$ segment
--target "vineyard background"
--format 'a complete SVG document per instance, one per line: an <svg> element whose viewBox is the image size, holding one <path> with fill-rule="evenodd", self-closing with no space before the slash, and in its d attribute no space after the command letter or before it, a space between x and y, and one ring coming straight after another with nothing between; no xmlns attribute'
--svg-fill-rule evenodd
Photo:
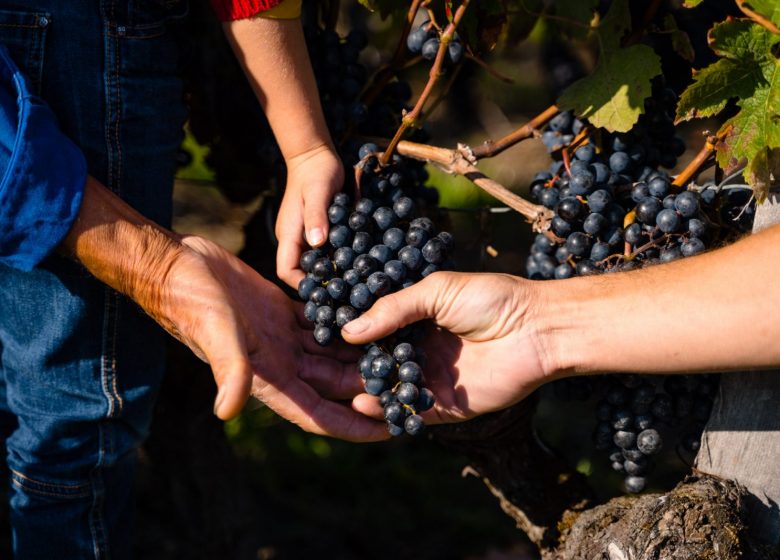
<svg viewBox="0 0 780 560"><path fill-rule="evenodd" d="M318 557L346 559L386 558L502 560L536 558L540 555L469 465L473 463L475 450L459 441L458 431L413 440L409 438L361 446L303 433L261 406L249 406L239 418L224 425L210 414L214 391L209 369L173 341L168 374L149 443L144 447L139 481L137 557L153 559L185 558L290 559ZM511 132L554 103L565 87L592 70L597 61L591 49L566 47L549 21L539 20L528 39L517 44L503 43L480 62L467 61L425 125L431 145L453 147L459 142L473 146ZM274 249L270 235L278 194L259 187L251 158L222 153L222 173L218 182L204 152L190 134L185 142L175 196L174 230L204 235L235 251L269 278L274 278ZM438 188L443 226L457 236L456 270L522 273L534 233L521 215L505 208L465 179L451 176L429 165L430 185ZM598 504L622 494L621 482L589 443L593 426L593 402L561 402L543 397L532 420L525 408L510 418L489 419L473 428L476 433L491 433L491 422L530 425L590 484ZM199 61L198 72L188 76L204 89L232 63L219 28L204 3L194 1L186 30L200 41L188 55ZM336 28L343 36L352 28L366 28L371 39L361 61L373 69L390 60L398 40L398 22L370 12L355 1L341 1ZM538 140L529 140L479 164L482 171L527 199L533 174L549 165L549 154ZM681 170L720 124L714 120L693 120L678 128L689 146L671 175ZM684 461L672 460L658 465L647 491L668 492L690 471ZM427 81L428 64L419 64L402 72L417 97ZM677 88L691 79L679 68L666 75ZM699 68L714 60L714 54L703 52L693 66ZM692 34L707 32L693 23ZM711 170L700 177L700 181L712 178ZM734 5L723 13L739 14ZM540 391L552 398L550 386ZM235 142L249 141L238 133Z"/></svg>

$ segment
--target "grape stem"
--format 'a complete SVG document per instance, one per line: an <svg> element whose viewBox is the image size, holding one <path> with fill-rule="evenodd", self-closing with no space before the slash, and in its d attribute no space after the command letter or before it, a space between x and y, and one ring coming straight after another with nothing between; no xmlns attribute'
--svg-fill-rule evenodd
<svg viewBox="0 0 780 560"><path fill-rule="evenodd" d="M428 82L412 110L403 116L401 125L380 159L380 164L385 165L389 162L392 155L408 128L416 124L423 110L424 106L431 94L435 85L442 74L442 69L450 42L469 5L470 0L463 0L456 11L452 21L447 25L440 38L440 43L436 57L430 70Z"/></svg>
<svg viewBox="0 0 780 560"><path fill-rule="evenodd" d="M674 180L672 184L674 187L681 188L685 186L697 174L718 148L719 144L725 139L732 130L732 126L725 126L716 135L708 136L705 141L704 145L699 152L688 164L683 170Z"/></svg>

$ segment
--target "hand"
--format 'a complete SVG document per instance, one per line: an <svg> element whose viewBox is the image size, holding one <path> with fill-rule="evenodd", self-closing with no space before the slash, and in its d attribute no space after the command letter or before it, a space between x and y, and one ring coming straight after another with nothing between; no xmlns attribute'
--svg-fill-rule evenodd
<svg viewBox="0 0 780 560"><path fill-rule="evenodd" d="M336 349L334 357L327 357L313 339L311 331L303 327L304 319L297 320L294 304L276 287L221 247L197 236L188 236L181 239L184 248L168 269L158 306L167 319L160 322L211 365L219 388L214 412L221 418L228 419L238 414L250 393L284 417L308 431L355 441L373 441L387 438L385 426L355 412L350 407L335 400L349 399L363 391L353 352L345 346Z"/></svg>
<svg viewBox="0 0 780 560"><path fill-rule="evenodd" d="M403 326L424 319L433 319L438 328L429 333L424 344L428 358L425 373L425 385L434 392L436 402L434 408L422 415L429 424L456 422L508 407L521 400L539 386L550 379L543 364L541 346L532 326L534 294L533 283L507 275L489 274L463 274L440 272L431 275L416 285L379 299L365 315L343 327L342 334L349 343L361 344L387 336ZM382 418L382 410L377 399L366 395L359 395L353 401L354 409L376 418Z"/></svg>
<svg viewBox="0 0 780 560"><path fill-rule="evenodd" d="M276 233L279 244L277 255L277 273L280 279L292 287L297 288L298 284L305 274L300 268L299 261L306 242L313 247L321 246L327 239L329 228L327 210L335 193L342 189L344 174L341 162L330 146L322 145L287 160L287 186L277 218Z"/></svg>

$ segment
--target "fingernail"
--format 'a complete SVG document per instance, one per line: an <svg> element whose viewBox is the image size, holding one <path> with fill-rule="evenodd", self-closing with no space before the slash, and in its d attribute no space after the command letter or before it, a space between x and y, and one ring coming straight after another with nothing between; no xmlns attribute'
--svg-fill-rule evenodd
<svg viewBox="0 0 780 560"><path fill-rule="evenodd" d="M218 413L223 401L224 401L225 396L224 391L220 388L216 397L214 406L213 413L218 416Z"/></svg>
<svg viewBox="0 0 780 560"><path fill-rule="evenodd" d="M370 320L367 318L358 318L346 324L342 329L347 332L347 334L357 335L366 330L370 325Z"/></svg>
<svg viewBox="0 0 780 560"><path fill-rule="evenodd" d="M314 246L318 245L324 241L324 234L321 228L315 228L310 230L307 234L307 239L310 245Z"/></svg>

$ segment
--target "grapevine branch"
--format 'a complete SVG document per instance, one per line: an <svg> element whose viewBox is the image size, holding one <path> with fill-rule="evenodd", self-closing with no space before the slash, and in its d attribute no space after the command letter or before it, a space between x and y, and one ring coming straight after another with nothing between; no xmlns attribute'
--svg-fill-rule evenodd
<svg viewBox="0 0 780 560"><path fill-rule="evenodd" d="M398 144L408 128L416 123L435 85L442 73L442 69L448 49L449 44L471 0L463 0L461 4L456 11L452 21L447 26L441 35L439 48L429 74L429 79L414 108L404 116L400 126L381 158L380 163L386 166Z"/></svg>
<svg viewBox="0 0 780 560"><path fill-rule="evenodd" d="M481 145L471 149L471 155L476 159L480 159L497 155L512 146L523 140L533 137L536 131L543 126L559 112L558 106L552 105L527 123L511 133L495 141L491 140L487 140Z"/></svg>
<svg viewBox="0 0 780 560"><path fill-rule="evenodd" d="M724 140L731 131L731 126L722 128L716 135L708 136L704 144L699 152L673 181L672 185L679 188L684 186L698 173L701 168L709 159L715 151L719 143Z"/></svg>
<svg viewBox="0 0 780 560"><path fill-rule="evenodd" d="M464 176L492 196L502 202L522 215L532 224L535 231L541 231L546 229L553 215L552 211L543 206L534 204L514 193L498 182L482 173L464 154L464 147L454 150L406 141L402 141L397 144L398 153L403 156L435 164L447 172Z"/></svg>

